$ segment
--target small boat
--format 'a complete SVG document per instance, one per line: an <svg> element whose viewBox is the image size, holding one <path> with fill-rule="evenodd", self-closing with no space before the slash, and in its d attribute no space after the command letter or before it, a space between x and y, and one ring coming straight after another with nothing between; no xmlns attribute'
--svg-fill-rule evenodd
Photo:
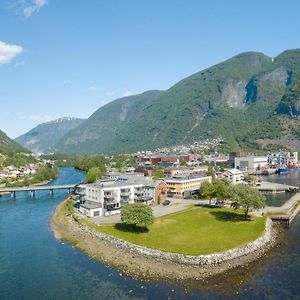
<svg viewBox="0 0 300 300"><path fill-rule="evenodd" d="M280 166L279 168L278 166L277 173L278 174L289 174L293 171L290 169L286 166Z"/></svg>

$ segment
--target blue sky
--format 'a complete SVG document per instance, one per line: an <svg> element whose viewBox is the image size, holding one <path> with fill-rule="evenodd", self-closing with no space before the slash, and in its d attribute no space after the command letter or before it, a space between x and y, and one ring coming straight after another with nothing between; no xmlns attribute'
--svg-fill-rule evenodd
<svg viewBox="0 0 300 300"><path fill-rule="evenodd" d="M64 116L87 118L100 107L113 99L151 89L167 89L181 79L205 68L245 51L259 51L274 57L286 49L299 48L300 19L299 21L300 1L283 1L197 0L66 0L0 0L0 96L1 106L0 129L13 138L27 131L39 123Z"/></svg>

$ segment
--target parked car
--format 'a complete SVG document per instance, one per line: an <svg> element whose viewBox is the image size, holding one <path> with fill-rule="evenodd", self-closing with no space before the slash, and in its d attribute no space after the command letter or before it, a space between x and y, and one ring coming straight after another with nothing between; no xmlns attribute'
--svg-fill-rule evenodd
<svg viewBox="0 0 300 300"><path fill-rule="evenodd" d="M169 205L171 203L170 200L165 200L163 203L164 206Z"/></svg>

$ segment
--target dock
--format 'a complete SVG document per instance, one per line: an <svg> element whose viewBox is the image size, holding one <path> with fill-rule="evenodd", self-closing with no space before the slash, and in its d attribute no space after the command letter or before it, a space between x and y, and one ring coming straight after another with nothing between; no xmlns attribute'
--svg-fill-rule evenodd
<svg viewBox="0 0 300 300"><path fill-rule="evenodd" d="M263 181L258 185L257 186L258 190L264 193L276 193L289 192L293 192L291 191L297 192L299 189L299 187L290 185L276 183L264 181Z"/></svg>
<svg viewBox="0 0 300 300"><path fill-rule="evenodd" d="M268 206L258 212L261 214L264 214L269 215L273 222L275 222L284 224L289 225L294 219L300 211L300 193L298 193L293 196L286 202L280 207L276 207Z"/></svg>

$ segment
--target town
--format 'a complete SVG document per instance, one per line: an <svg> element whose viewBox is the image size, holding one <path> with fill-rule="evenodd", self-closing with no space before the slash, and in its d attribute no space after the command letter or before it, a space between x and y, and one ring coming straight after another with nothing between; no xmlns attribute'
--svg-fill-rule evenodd
<svg viewBox="0 0 300 300"><path fill-rule="evenodd" d="M124 163L116 168L113 158L110 164L106 165L106 172L93 183L84 183L77 186L76 191L77 205L80 213L90 218L101 216L108 216L119 214L123 206L128 203L143 203L149 205L168 205L172 202L176 203L181 199L199 199L202 183L207 182L211 183L214 178L227 181L234 185L243 183L248 184L252 182L260 191L268 193L284 192L298 189L298 187L269 183L261 178L267 178L267 175L292 173L298 167L298 153L280 151L263 155L245 152L236 152L225 155L216 153L210 154L198 154L179 151L175 154L167 154L171 151L164 150L160 152L156 150L152 151L139 152L129 156L130 158L124 159ZM208 142L211 146L216 144L214 143ZM130 165L125 162L130 160Z"/></svg>

